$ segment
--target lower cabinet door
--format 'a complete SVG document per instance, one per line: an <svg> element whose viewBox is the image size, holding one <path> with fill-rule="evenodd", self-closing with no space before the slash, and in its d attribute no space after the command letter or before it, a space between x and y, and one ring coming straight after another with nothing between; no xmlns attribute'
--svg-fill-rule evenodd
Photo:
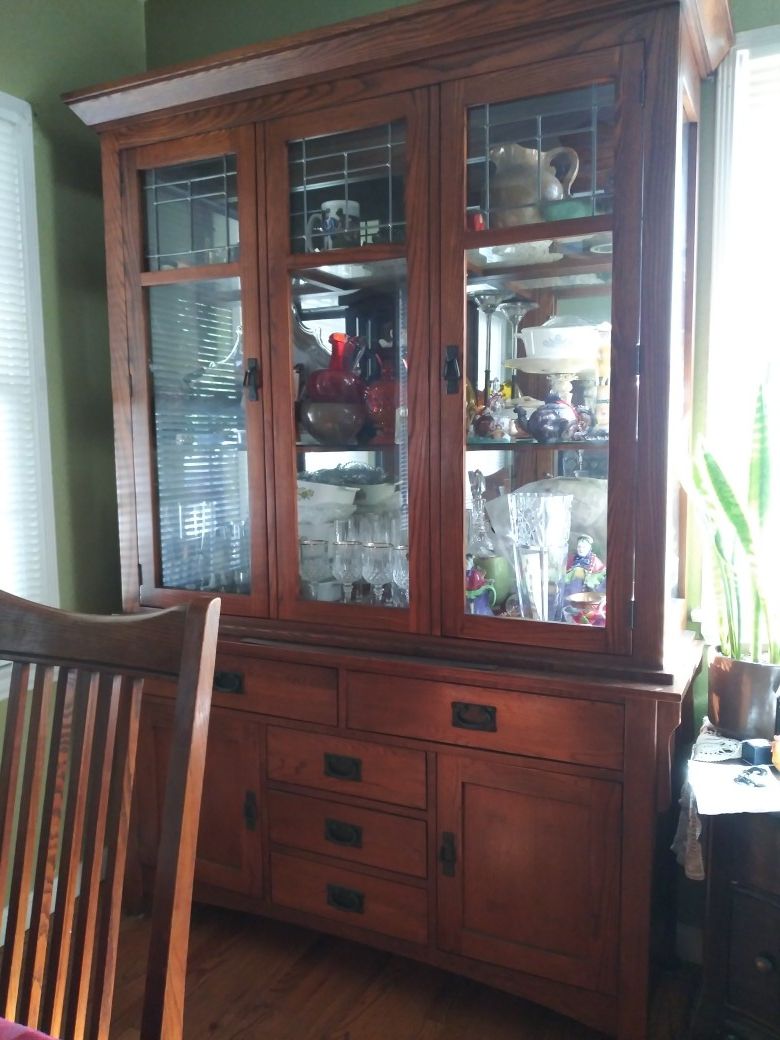
<svg viewBox="0 0 780 1040"><path fill-rule="evenodd" d="M259 727L245 716L212 707L210 719L195 873L195 882L237 894L259 896L261 889L261 841L258 805L260 774L260 744ZM155 861L172 729L173 703L150 700L143 706L137 767L139 848L142 863L152 865Z"/></svg>
<svg viewBox="0 0 780 1040"><path fill-rule="evenodd" d="M461 756L438 755L438 820L439 830L438 895L438 941L441 948L477 960L606 993L616 991L620 873L621 786L617 783Z"/></svg>

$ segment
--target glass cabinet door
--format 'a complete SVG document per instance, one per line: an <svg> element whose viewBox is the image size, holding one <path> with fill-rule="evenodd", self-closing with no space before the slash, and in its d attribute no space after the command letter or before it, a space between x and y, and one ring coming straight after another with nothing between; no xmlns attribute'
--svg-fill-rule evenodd
<svg viewBox="0 0 780 1040"><path fill-rule="evenodd" d="M244 311L246 287L257 283L252 234L247 248L242 249L242 232L253 223L253 134L242 131L138 150L127 158L131 200L141 214L138 239L127 242L128 261L138 273L130 292L131 336L144 348L133 352L133 383L142 449L136 455L141 593L143 602L164 603L178 590L218 593L229 599L232 612L267 611L264 553L252 550L264 540L262 487L250 489L250 444L257 443L259 422L252 412L258 407L257 353Z"/></svg>
<svg viewBox="0 0 780 1040"><path fill-rule="evenodd" d="M421 101L412 94L272 123L267 136L270 253L287 258L287 263L270 272L274 395L275 492L283 524L278 528L280 615L367 628L410 629L425 626L428 607L427 484L423 472L428 426L412 416L427 396L427 339L423 330L427 222L424 215L427 182Z"/></svg>
<svg viewBox="0 0 780 1040"><path fill-rule="evenodd" d="M637 142L626 138L625 107L640 103L634 80L639 53L631 47L535 67L521 61L518 68L447 87L443 102L444 154L453 142L463 142L454 174L448 170L442 189L445 220L458 244L442 253L445 351L442 408L446 427L442 511L445 536L443 616L448 633L490 640L628 653L633 572L633 495L637 384L636 359L640 172ZM446 307L449 299L461 299L461 307Z"/></svg>

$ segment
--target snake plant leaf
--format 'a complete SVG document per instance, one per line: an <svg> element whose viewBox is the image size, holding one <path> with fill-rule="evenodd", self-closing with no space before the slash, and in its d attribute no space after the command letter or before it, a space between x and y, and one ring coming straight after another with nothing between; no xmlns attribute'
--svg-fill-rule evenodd
<svg viewBox="0 0 780 1040"><path fill-rule="evenodd" d="M759 530L763 529L767 519L770 507L770 482L771 478L768 416L763 385L761 385L757 395L753 427L748 489L748 507L756 518Z"/></svg>
<svg viewBox="0 0 780 1040"><path fill-rule="evenodd" d="M705 450L702 457L712 491L728 523L732 526L743 549L750 559L754 554L755 548L755 541L749 520L739 501L737 496L719 464L712 454Z"/></svg>

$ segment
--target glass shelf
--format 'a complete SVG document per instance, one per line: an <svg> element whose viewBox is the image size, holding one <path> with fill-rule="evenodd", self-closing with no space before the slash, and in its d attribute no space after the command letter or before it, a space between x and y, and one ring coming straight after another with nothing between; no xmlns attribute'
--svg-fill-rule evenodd
<svg viewBox="0 0 780 1040"><path fill-rule="evenodd" d="M469 450L497 450L510 451L523 450L527 451L534 450L578 451L583 450L608 450L609 444L608 438L603 438L588 440L567 441L561 440L545 442L537 442L530 438L523 438L510 441L500 441L487 438L483 439L469 438L466 445Z"/></svg>

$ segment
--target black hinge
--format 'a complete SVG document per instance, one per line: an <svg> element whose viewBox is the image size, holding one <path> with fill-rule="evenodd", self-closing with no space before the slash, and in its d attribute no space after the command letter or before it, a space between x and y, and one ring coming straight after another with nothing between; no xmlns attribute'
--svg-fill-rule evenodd
<svg viewBox="0 0 780 1040"><path fill-rule="evenodd" d="M643 355L641 342L640 343L635 344L635 372L636 376L641 376L643 365Z"/></svg>
<svg viewBox="0 0 780 1040"><path fill-rule="evenodd" d="M442 832L441 843L439 854L439 859L441 864L442 874L449 877L454 877L457 856L456 851L455 834L452 832Z"/></svg>
<svg viewBox="0 0 780 1040"><path fill-rule="evenodd" d="M448 395L459 394L462 373L461 371L459 357L459 348L455 345L449 345L444 348L444 362L442 376L446 384L446 391Z"/></svg>
<svg viewBox="0 0 780 1040"><path fill-rule="evenodd" d="M243 815L246 829L250 831L255 831L257 827L258 815L257 795L251 790L246 790L243 808Z"/></svg>
<svg viewBox="0 0 780 1040"><path fill-rule="evenodd" d="M632 598L628 604L628 624L630 629L634 629L636 624L636 601Z"/></svg>
<svg viewBox="0 0 780 1040"><path fill-rule="evenodd" d="M248 400L253 401L259 400L259 390L262 385L262 378L260 364L258 358L247 358L247 367L243 378L243 385L246 389L246 395Z"/></svg>
<svg viewBox="0 0 780 1040"><path fill-rule="evenodd" d="M138 580L139 586L143 586L143 575L142 564L138 562Z"/></svg>

